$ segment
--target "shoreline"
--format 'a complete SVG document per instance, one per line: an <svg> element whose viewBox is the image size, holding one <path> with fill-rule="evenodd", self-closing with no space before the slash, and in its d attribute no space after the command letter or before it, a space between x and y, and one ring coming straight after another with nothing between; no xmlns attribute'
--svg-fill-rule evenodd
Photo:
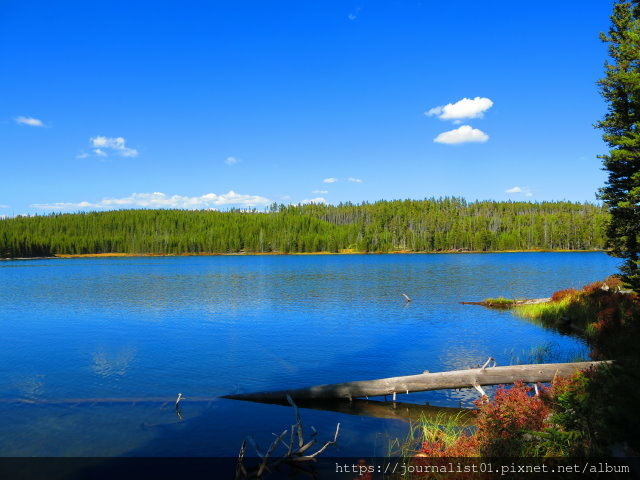
<svg viewBox="0 0 640 480"><path fill-rule="evenodd" d="M406 251L402 250L387 252L360 252L354 251L326 252L292 252L288 253L276 252L247 252L225 253L186 253L172 254L150 253L119 253L115 252L107 253L75 254L57 254L52 256L40 257L28 257L0 258L0 260L28 260L51 259L90 258L111 258L134 257L187 257L204 256L208 257L213 256L298 256L321 255L411 255L409 254L422 255L461 254L491 254L514 253L591 253L600 252L607 253L607 250L567 250L563 249L553 250L540 249L538 250L511 250L489 251L463 250L427 251Z"/></svg>

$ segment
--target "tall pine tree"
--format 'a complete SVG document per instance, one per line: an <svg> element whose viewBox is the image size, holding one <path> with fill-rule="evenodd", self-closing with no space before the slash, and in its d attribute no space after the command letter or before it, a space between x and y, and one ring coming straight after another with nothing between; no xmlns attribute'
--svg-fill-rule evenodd
<svg viewBox="0 0 640 480"><path fill-rule="evenodd" d="M640 0L615 3L611 21L611 26L607 34L601 34L601 39L609 45L610 60L605 64L605 77L598 82L602 95L608 103L608 111L602 120L596 126L604 131L603 138L610 148L609 154L600 156L603 160L604 170L608 171L608 179L606 185L600 191L600 197L610 209L611 217L607 231L610 247L614 255L626 259L621 269L625 279L635 291L640 291L640 269L638 264L640 243Z"/></svg>

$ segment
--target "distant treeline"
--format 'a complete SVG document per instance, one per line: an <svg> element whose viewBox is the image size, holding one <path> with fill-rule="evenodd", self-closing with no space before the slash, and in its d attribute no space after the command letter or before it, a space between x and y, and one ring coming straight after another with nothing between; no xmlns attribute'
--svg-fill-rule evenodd
<svg viewBox="0 0 640 480"><path fill-rule="evenodd" d="M98 253L159 254L263 252L293 253L300 252L337 252L347 249L358 252L423 251L431 252L457 250L486 251L553 249L579 250L602 249L605 244L604 226L608 218L605 208L588 203L554 202L535 203L482 201L468 202L460 198L448 197L439 199L392 201L380 201L372 203L328 205L320 204L294 205L272 205L267 211L153 210L140 209L38 216L20 216L0 220L0 257L26 257L62 254L93 254Z"/></svg>

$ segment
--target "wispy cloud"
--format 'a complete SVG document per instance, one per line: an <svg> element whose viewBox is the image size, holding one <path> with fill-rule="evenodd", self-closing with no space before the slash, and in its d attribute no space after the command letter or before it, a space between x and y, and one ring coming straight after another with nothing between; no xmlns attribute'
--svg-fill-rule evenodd
<svg viewBox="0 0 640 480"><path fill-rule="evenodd" d="M234 165L240 162L240 159L237 158L232 156L230 156L225 159L225 163L228 165Z"/></svg>
<svg viewBox="0 0 640 480"><path fill-rule="evenodd" d="M99 209L138 208L166 208L197 209L224 206L236 206L253 207L272 203L269 199L256 195L238 194L232 190L225 194L208 193L204 195L192 197L177 195L170 196L160 192L148 193L134 193L127 197L121 198L104 198L98 202L61 202L45 204L32 204L31 207L40 209L59 210L86 209L90 208Z"/></svg>
<svg viewBox="0 0 640 480"><path fill-rule="evenodd" d="M454 103L450 103L446 105L432 108L424 114L428 116L436 116L441 119L446 120L452 120L457 124L463 119L482 118L485 111L493 106L493 101L485 97L476 97L472 99L464 98Z"/></svg>
<svg viewBox="0 0 640 480"><path fill-rule="evenodd" d="M325 178L323 181L323 183L333 183L338 182L338 179L333 177L328 177L330 178Z"/></svg>
<svg viewBox="0 0 640 480"><path fill-rule="evenodd" d="M10 206L8 205L0 205L0 208L7 209L5 208L10 208Z"/></svg>
<svg viewBox="0 0 640 480"><path fill-rule="evenodd" d="M433 141L437 143L451 144L472 143L483 143L489 140L489 136L480 130L479 129L475 129L468 125L464 125L456 129L441 133Z"/></svg>
<svg viewBox="0 0 640 480"><path fill-rule="evenodd" d="M530 187L523 187L515 186L515 187L505 190L505 193L516 194L522 194L527 197L529 197L533 196L533 192L532 194Z"/></svg>
<svg viewBox="0 0 640 480"><path fill-rule="evenodd" d="M330 192L327 190L314 190L310 193L319 194L327 194Z"/></svg>
<svg viewBox="0 0 640 480"><path fill-rule="evenodd" d="M348 180L349 182L356 183L363 183L363 180L358 178L349 177Z"/></svg>
<svg viewBox="0 0 640 480"><path fill-rule="evenodd" d="M356 20L357 19L359 14L362 9L363 8L359 7L352 12L348 14L347 18L352 21Z"/></svg>
<svg viewBox="0 0 640 480"><path fill-rule="evenodd" d="M39 119L31 117L19 116L14 119L16 123L21 124L19 125L24 125L36 127L43 127L46 125Z"/></svg>
<svg viewBox="0 0 640 480"><path fill-rule="evenodd" d="M139 152L135 149L127 147L125 138L121 137L115 137L98 136L90 138L90 143L93 148L94 153L100 156L107 156L111 153L125 157L136 157Z"/></svg>
<svg viewBox="0 0 640 480"><path fill-rule="evenodd" d="M309 199L305 199L300 202L302 204L306 204L315 203L313 204L327 203L326 199L322 197L317 197L315 198Z"/></svg>

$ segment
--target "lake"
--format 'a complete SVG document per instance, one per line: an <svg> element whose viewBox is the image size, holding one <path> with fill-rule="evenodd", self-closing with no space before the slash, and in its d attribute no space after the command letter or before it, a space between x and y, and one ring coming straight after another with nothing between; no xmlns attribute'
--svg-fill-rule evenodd
<svg viewBox="0 0 640 480"><path fill-rule="evenodd" d="M614 273L619 262L602 253L505 253L493 254L326 255L90 258L0 261L0 327L0 453L5 456L236 456L242 440L251 435L262 447L295 421L291 407L244 402L218 398L225 394L280 389L465 368L494 357L499 365L544 361L570 361L587 358L588 352L582 341L540 327L502 311L458 304L490 297L533 298L550 296L555 290L581 286ZM316 426L321 440L332 438L336 423L341 422L340 442L330 450L332 455L387 455L390 440L407 435L407 422L309 409L300 409L305 426ZM471 390L400 394L397 401L450 407L471 406L478 394ZM178 393L183 393L182 418L177 418L174 403ZM407 305L401 293L414 299Z"/></svg>

